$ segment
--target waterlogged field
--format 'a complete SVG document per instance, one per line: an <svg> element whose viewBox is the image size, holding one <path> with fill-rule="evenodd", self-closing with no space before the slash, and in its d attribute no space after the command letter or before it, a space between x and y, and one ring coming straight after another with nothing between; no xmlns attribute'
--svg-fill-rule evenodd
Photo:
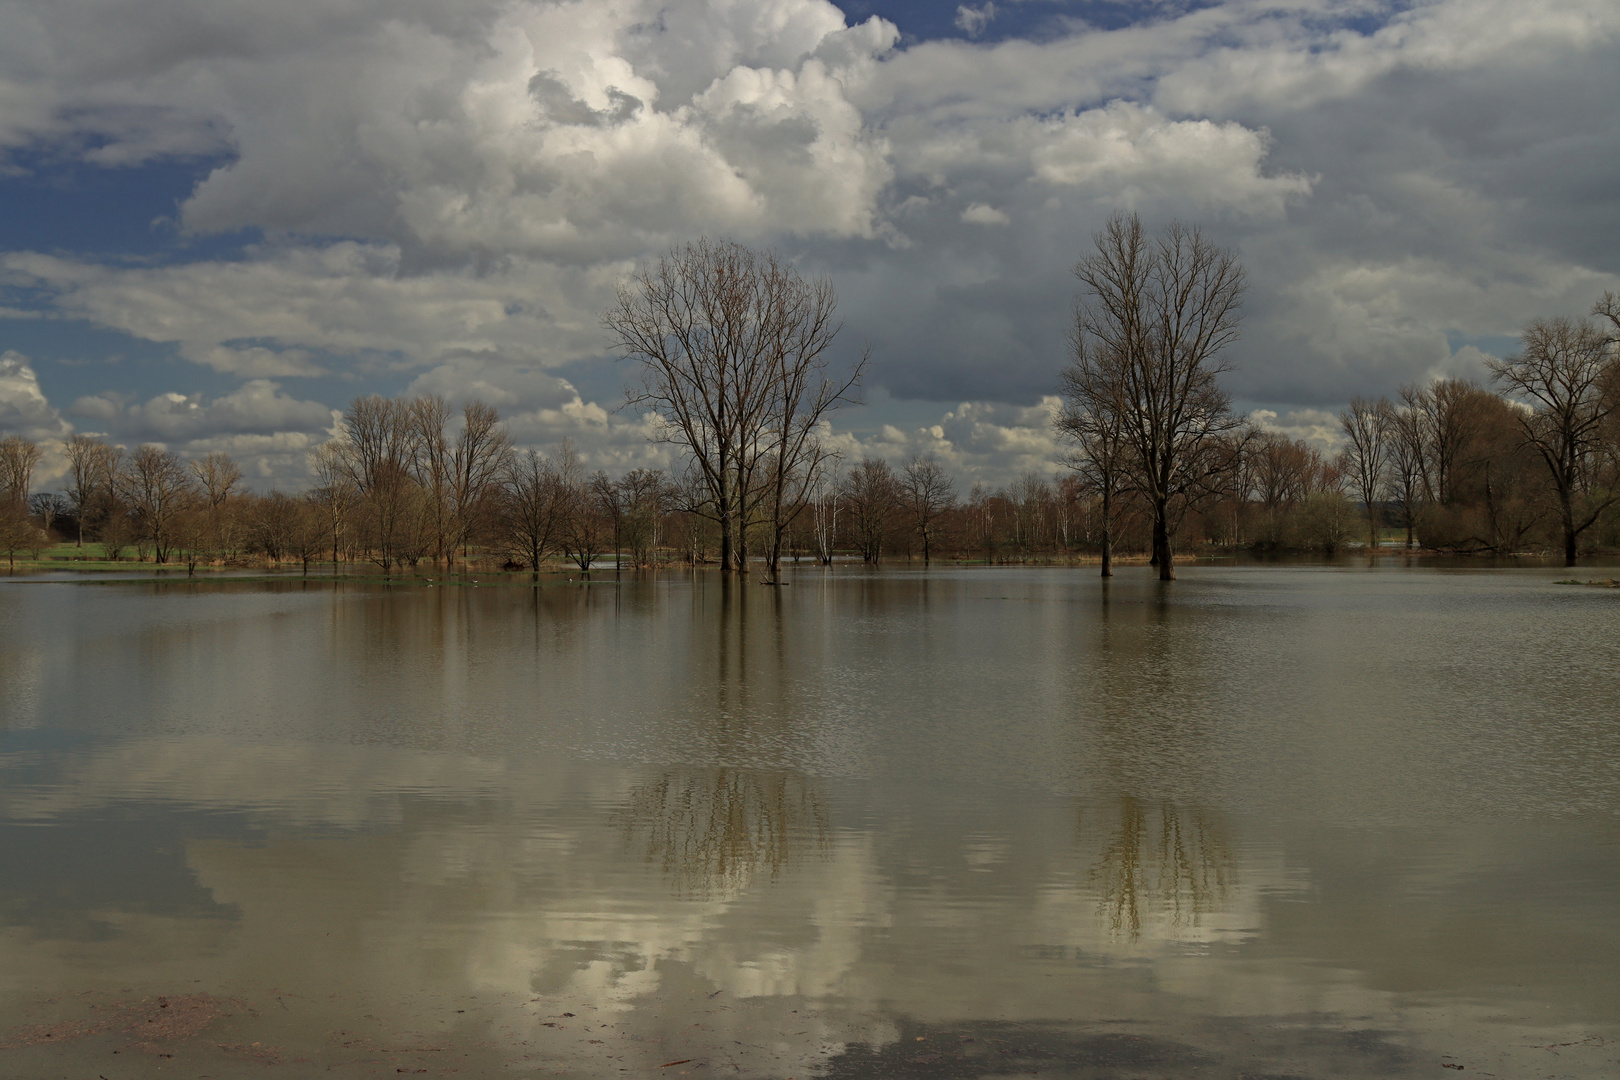
<svg viewBox="0 0 1620 1080"><path fill-rule="evenodd" d="M1106 586L1082 569L797 572L786 589L723 584L713 573L515 586L0 580L0 1076L96 1077L315 1075L890 1077L1620 1076L1620 592L1557 584L1563 569L1453 569L1389 563L1189 568L1168 588L1134 567Z"/></svg>

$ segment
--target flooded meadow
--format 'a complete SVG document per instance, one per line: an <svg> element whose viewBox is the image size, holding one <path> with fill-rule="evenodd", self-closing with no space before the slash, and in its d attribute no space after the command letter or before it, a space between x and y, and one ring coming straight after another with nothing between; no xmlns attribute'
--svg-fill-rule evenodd
<svg viewBox="0 0 1620 1080"><path fill-rule="evenodd" d="M0 579L0 1076L314 1075L881 1077L1587 1077L1620 1074L1620 592L1561 584L1562 568L1449 567L1391 558L1316 564L1189 566L1173 584L1128 566L1110 583L1078 568L795 569L781 589L726 581L710 572L515 583Z"/></svg>

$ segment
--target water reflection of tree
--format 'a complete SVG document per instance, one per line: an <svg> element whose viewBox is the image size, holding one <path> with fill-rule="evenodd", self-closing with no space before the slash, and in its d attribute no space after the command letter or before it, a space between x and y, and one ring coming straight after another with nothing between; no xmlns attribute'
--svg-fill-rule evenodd
<svg viewBox="0 0 1620 1080"><path fill-rule="evenodd" d="M1197 927L1200 917L1217 910L1226 899L1236 865L1224 827L1209 811L1179 807L1166 800L1152 802L1122 795L1111 842L1104 846L1089 874L1099 889L1099 907L1111 933L1137 938L1140 934L1144 912L1162 919L1173 929ZM1080 831L1085 834L1084 816Z"/></svg>
<svg viewBox="0 0 1620 1080"><path fill-rule="evenodd" d="M660 866L677 892L703 896L728 896L740 893L761 877L774 881L784 869L809 854L824 855L831 841L825 806L810 779L794 772L716 767L669 771L631 791L619 818L628 849L639 852L646 864Z"/></svg>

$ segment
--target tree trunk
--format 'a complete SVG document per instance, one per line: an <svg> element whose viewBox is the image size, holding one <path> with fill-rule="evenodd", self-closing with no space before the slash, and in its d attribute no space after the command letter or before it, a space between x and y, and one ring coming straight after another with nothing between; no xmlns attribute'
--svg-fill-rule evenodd
<svg viewBox="0 0 1620 1080"><path fill-rule="evenodd" d="M1112 495L1105 487L1102 498L1101 577L1108 578L1113 577L1113 558L1111 529Z"/></svg>
<svg viewBox="0 0 1620 1080"><path fill-rule="evenodd" d="M728 573L732 570L733 545L732 540L732 524L729 501L724 492L718 506L720 523L720 564L723 572Z"/></svg>
<svg viewBox="0 0 1620 1080"><path fill-rule="evenodd" d="M1154 549L1158 562L1159 580L1166 581L1175 580L1173 558L1167 524L1167 510L1163 505L1155 507L1154 536Z"/></svg>

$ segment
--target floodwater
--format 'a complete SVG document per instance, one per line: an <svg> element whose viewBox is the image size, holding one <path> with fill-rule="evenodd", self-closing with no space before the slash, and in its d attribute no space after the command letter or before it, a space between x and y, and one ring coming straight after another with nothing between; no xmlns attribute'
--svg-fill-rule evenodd
<svg viewBox="0 0 1620 1080"><path fill-rule="evenodd" d="M1129 566L1108 586L1083 569L808 570L779 590L698 573L522 586L0 581L0 1077L442 1076L1028 1077L1592 1077L1620 1075L1620 592L1559 584L1566 571L1384 564L1188 567L1170 587Z"/></svg>

